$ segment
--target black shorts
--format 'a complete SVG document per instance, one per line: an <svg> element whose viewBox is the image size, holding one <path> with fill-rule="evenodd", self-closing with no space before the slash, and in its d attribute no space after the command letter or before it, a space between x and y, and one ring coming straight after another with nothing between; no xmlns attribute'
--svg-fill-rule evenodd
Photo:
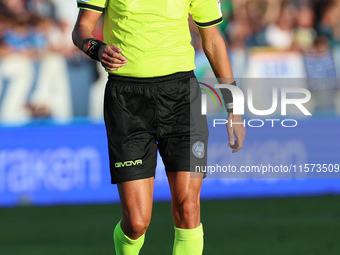
<svg viewBox="0 0 340 255"><path fill-rule="evenodd" d="M147 178L155 176L155 172L157 160L157 148L160 153L167 172L186 171L192 170L194 165L206 165L206 151L208 132L206 117L201 115L201 91L193 71L177 73L165 76L152 78L138 78L110 75L105 89L104 108L104 116L108 140L111 180L112 184L128 181Z"/></svg>

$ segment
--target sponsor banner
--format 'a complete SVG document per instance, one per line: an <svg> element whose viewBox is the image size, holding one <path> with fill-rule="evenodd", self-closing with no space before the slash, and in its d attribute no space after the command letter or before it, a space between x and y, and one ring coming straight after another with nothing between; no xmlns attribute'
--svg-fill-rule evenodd
<svg viewBox="0 0 340 255"><path fill-rule="evenodd" d="M38 121L22 127L2 127L0 133L0 206L30 205L73 204L98 203L105 203L118 202L119 198L116 186L110 183L110 177L106 133L104 123L95 123L85 120L80 120L66 124ZM164 171L159 171L155 187L155 200L169 199L169 191ZM140 164L139 160L132 162L120 162L121 165ZM161 161L157 164L161 166Z"/></svg>
<svg viewBox="0 0 340 255"><path fill-rule="evenodd" d="M207 199L226 198L274 197L289 196L330 195L340 194L340 177L338 152L340 148L340 135L337 131L340 127L340 119L336 117L322 117L310 119L298 120L299 124L294 128L286 128L280 125L276 127L266 125L260 128L247 128L246 140L243 149L236 153L231 153L231 148L228 147L228 137L225 124L213 126L213 119L210 115L208 121L210 134L208 148L208 161L207 166L200 166L197 170L207 174L202 190L202 197Z"/></svg>
<svg viewBox="0 0 340 255"><path fill-rule="evenodd" d="M109 166L105 128L103 122L95 123L85 120L81 120L66 124L34 122L22 127L2 127L0 133L0 206L70 204L103 203L118 203L119 199L116 186L110 184ZM202 199L290 196L332 194L340 194L340 178L326 178L317 172L319 163L322 171L336 171L337 166L340 162L338 157L340 136L339 131L340 123L339 119L329 117L302 120L296 128L292 129L281 127L273 128L269 125L260 129L248 129L246 142L243 149L236 154L232 154L227 141L227 134L224 125L212 127L213 119L208 118L210 133L208 148L208 164L215 165L215 173L218 168L217 163L223 166L239 167L243 166L250 171L252 166L260 166L259 162L263 162L262 171L267 166L267 172L279 170L277 168L295 165L295 169L303 173L314 168L315 178L281 178L277 173L261 178L247 178L249 174L240 178L230 178L227 173L223 172L219 175L208 173L202 188ZM158 157L154 197L155 201L170 200L170 194L162 160ZM198 142L192 151L200 158L204 150L202 142ZM141 162L121 162L121 164L138 164Z"/></svg>

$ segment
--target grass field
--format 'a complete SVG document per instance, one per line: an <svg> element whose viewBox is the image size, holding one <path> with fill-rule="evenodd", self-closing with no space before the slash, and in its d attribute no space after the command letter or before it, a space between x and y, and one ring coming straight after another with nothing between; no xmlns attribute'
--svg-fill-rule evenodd
<svg viewBox="0 0 340 255"><path fill-rule="evenodd" d="M205 232L205 247L204 254L209 255L258 255L299 255L321 255L340 254L340 197L332 196L320 197L237 200L202 201L202 220ZM89 206L24 207L4 209L0 208L0 255L105 255L114 254L114 250L111 236L114 225L120 218L120 205L93 205ZM171 217L169 203L155 203L152 222L147 234L145 243L140 255L154 255L171 254L173 238L173 225Z"/></svg>

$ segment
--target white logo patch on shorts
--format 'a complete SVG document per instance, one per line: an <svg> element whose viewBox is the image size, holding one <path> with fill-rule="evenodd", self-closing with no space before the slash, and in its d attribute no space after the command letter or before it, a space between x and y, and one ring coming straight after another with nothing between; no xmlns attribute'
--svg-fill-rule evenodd
<svg viewBox="0 0 340 255"><path fill-rule="evenodd" d="M197 141L192 147L192 151L195 157L199 158L203 158L204 156L204 143L199 141Z"/></svg>

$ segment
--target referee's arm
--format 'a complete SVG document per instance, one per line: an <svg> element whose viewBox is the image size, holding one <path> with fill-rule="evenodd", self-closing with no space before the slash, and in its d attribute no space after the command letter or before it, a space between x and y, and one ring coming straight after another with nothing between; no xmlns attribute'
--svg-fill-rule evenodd
<svg viewBox="0 0 340 255"><path fill-rule="evenodd" d="M234 80L230 60L227 52L225 43L223 39L218 30L217 26L213 26L205 28L199 27L199 31L202 38L203 49L208 59L216 77L224 84L231 84ZM227 127L229 139L229 146L234 150L231 152L237 152L243 147L243 143L245 136L246 131L244 125L240 124L230 125L232 119L232 123L242 123L242 119L241 115L234 115L231 111L228 116L228 122ZM235 134L237 140L236 144L235 141L234 134Z"/></svg>
<svg viewBox="0 0 340 255"><path fill-rule="evenodd" d="M92 39L94 39L92 32L97 22L101 15L102 14L97 12L89 10L81 9L80 8L77 20L72 33L72 38L75 45L81 50L85 53L89 50L87 42ZM126 64L127 60L125 57L120 54L123 51L114 45L102 45L98 50L98 56L95 56L95 59L99 60L104 68L110 71L114 71Z"/></svg>

